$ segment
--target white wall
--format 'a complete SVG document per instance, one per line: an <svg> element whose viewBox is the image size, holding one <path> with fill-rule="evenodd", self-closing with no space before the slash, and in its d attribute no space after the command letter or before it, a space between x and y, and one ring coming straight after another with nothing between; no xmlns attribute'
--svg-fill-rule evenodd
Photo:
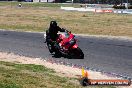
<svg viewBox="0 0 132 88"><path fill-rule="evenodd" d="M43 2L47 2L47 0L33 0L33 2L40 2L38 1ZM48 2L53 2L55 0L48 0Z"/></svg>
<svg viewBox="0 0 132 88"><path fill-rule="evenodd" d="M39 2L39 0L33 0L33 2Z"/></svg>
<svg viewBox="0 0 132 88"><path fill-rule="evenodd" d="M47 2L47 0L41 0L41 2Z"/></svg>

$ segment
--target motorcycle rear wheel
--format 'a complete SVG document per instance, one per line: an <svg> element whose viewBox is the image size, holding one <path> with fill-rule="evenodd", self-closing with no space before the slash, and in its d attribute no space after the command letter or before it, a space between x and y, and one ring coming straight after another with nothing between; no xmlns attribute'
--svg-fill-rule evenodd
<svg viewBox="0 0 132 88"><path fill-rule="evenodd" d="M53 48L51 44L47 43L48 48L50 53L52 54L54 52Z"/></svg>

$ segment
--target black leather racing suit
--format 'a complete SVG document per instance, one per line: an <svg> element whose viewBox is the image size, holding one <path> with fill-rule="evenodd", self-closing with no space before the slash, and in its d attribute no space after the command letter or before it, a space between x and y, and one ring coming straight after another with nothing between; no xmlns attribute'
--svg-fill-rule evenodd
<svg viewBox="0 0 132 88"><path fill-rule="evenodd" d="M46 38L47 40L45 41L52 43L52 41L56 41L56 40L58 36L58 33L57 35L58 31L63 32L65 32L65 29L61 28L58 26L55 27L51 27L47 30L46 31L46 36L47 34Z"/></svg>
<svg viewBox="0 0 132 88"><path fill-rule="evenodd" d="M62 28L61 28L58 26L54 27L50 26L48 30L46 30L46 43L47 41L50 45L51 44L52 47L54 47L54 43L56 40L58 36L58 33L57 35L58 31L63 32L67 31L66 30ZM56 47L55 48L60 46L56 44Z"/></svg>

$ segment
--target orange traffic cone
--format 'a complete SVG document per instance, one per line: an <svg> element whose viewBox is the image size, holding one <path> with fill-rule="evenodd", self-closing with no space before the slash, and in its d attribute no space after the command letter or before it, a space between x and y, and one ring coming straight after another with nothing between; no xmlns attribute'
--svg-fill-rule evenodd
<svg viewBox="0 0 132 88"><path fill-rule="evenodd" d="M85 73L84 77L88 77L88 72L86 70Z"/></svg>

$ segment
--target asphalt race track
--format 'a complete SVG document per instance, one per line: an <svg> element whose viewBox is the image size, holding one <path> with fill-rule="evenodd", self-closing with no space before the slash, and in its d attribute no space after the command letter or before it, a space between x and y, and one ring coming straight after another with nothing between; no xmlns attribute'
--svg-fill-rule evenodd
<svg viewBox="0 0 132 88"><path fill-rule="evenodd" d="M4 31L0 31L0 51L5 52L12 52L16 54L33 57L50 58L57 59L75 64L78 64L87 66L91 68L94 68L103 70L108 72L112 72L120 74L126 75L132 78L132 41L130 40L122 40L112 39L102 38L90 37L86 37L76 36L77 38L80 42L78 43L80 47L84 53L85 57L84 59L69 59L61 57L62 58L55 58L51 55L46 47L46 46L45 42L44 44L43 33L30 33L22 32Z"/></svg>

